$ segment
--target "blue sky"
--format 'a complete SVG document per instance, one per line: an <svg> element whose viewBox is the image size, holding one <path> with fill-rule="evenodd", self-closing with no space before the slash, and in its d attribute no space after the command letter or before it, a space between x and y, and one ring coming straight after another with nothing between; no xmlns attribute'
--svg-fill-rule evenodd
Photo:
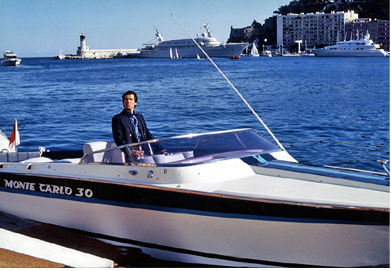
<svg viewBox="0 0 391 271"><path fill-rule="evenodd" d="M254 19L263 24L265 19L273 15L273 11L277 10L280 6L289 4L290 0L0 0L0 51L10 50L15 52L20 57L52 57L59 54L75 54L80 43L79 36L83 33L86 37L86 45L93 49L134 49L141 48L143 44L153 40L156 27L165 39L172 39L187 38L188 36L171 16L171 12L179 20L192 36L206 31L202 28L202 23L209 23L213 34L220 42L226 41L230 33L230 27L239 28L251 25Z"/></svg>

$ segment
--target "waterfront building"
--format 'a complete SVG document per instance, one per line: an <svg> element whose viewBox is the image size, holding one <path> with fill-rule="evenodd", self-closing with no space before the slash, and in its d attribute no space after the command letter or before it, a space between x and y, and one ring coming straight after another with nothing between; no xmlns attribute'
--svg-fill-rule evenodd
<svg viewBox="0 0 391 271"><path fill-rule="evenodd" d="M303 46L305 44L309 47L313 48L314 46L335 44L338 41L344 40L345 36L345 24L358 19L358 15L353 11L348 11L346 12L342 11L340 12L334 12L328 13L320 12L304 14L305 13L297 14L291 13L287 15L283 15L277 16L277 45L285 47L294 46L298 41L302 41Z"/></svg>
<svg viewBox="0 0 391 271"><path fill-rule="evenodd" d="M370 35L370 39L374 41L374 43L383 45L385 48L389 48L390 40L390 28L389 21L383 20L379 20L367 18L360 18L346 24L345 28L346 32L346 40L353 40L358 39L364 37L368 32Z"/></svg>
<svg viewBox="0 0 391 271"><path fill-rule="evenodd" d="M231 26L230 36L227 42L227 43L240 42L250 42L250 39L254 32L255 31L254 28L250 27L250 26L242 28L234 28Z"/></svg>

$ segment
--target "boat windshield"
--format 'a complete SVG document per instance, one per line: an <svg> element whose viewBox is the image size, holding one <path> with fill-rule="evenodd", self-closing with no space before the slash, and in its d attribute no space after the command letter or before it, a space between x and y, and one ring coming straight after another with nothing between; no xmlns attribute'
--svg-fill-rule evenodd
<svg viewBox="0 0 391 271"><path fill-rule="evenodd" d="M227 159L235 157L239 157L250 156L267 151L278 150L278 147L258 135L250 129L245 130L238 130L214 133L181 136L177 137L160 140L155 140L120 146L115 148L105 149L87 154L82 158L81 163L92 163L115 164L130 165L128 164L145 165L154 165L158 166L160 164L177 166L203 163L218 159Z"/></svg>

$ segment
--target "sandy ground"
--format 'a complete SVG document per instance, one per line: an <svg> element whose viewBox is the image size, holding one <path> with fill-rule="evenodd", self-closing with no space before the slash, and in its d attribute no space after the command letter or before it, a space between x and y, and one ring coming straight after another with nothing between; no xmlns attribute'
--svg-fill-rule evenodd
<svg viewBox="0 0 391 271"><path fill-rule="evenodd" d="M27 255L21 254L6 250L2 249L0 249L0 268L59 268L64 267L64 265L32 257Z"/></svg>

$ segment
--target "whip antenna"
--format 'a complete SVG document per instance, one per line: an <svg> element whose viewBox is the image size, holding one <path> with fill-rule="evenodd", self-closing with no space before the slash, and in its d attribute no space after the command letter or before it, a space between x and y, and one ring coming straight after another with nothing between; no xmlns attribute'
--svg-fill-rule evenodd
<svg viewBox="0 0 391 271"><path fill-rule="evenodd" d="M261 123L268 132L273 138L281 149L284 150L286 149L283 146L270 130L267 126L250 105L244 98L230 81L208 55L203 49L194 39L184 27L177 19L172 13L171 15L189 36L198 47L215 67L226 80L239 96L252 112Z"/></svg>

